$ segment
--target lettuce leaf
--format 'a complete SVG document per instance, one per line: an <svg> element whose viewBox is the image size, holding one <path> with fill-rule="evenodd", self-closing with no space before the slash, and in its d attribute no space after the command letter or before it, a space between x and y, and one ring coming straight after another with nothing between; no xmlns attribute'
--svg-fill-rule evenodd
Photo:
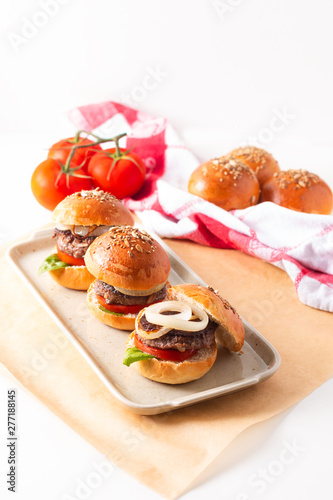
<svg viewBox="0 0 333 500"><path fill-rule="evenodd" d="M133 363L139 361L151 358L155 358L155 356L149 354L142 351L136 347L132 347L127 349L124 356L123 363L124 365L129 366Z"/></svg>
<svg viewBox="0 0 333 500"><path fill-rule="evenodd" d="M70 266L70 265L64 262L59 258L57 254L52 254L45 259L39 268L38 272L38 276L45 272L54 270Z"/></svg>

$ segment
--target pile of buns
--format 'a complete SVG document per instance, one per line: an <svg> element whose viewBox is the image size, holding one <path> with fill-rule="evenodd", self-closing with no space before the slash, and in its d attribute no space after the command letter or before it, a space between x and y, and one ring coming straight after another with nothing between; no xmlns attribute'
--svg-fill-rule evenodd
<svg viewBox="0 0 333 500"><path fill-rule="evenodd" d="M331 214L333 206L333 197L332 192L328 185L317 175L304 170L281 170L278 163L271 154L264 150L253 146L248 146L235 149L228 154L219 158L212 159L202 164L191 174L188 185L188 191L228 211L236 209L241 209L249 207L261 202L269 201L292 210L315 214Z"/></svg>

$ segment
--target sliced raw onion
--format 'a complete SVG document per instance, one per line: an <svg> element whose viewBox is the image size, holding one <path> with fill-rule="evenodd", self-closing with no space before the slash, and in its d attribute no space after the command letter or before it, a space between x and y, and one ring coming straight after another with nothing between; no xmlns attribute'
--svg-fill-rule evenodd
<svg viewBox="0 0 333 500"><path fill-rule="evenodd" d="M149 323L155 324L161 326L165 326L173 328L171 319L175 319L176 318L180 320L186 321L190 319L192 315L192 311L189 305L179 301L167 301L163 302L157 303L146 308L145 312L146 318ZM172 315L164 315L160 313L166 312L168 311L176 313Z"/></svg>
<svg viewBox="0 0 333 500"><path fill-rule="evenodd" d="M203 330L207 325L209 320L207 313L198 307L192 305L190 306L182 302L176 301L167 301L155 304L145 309L145 313L147 320L151 323L170 328L184 331L195 332ZM179 311L179 314L167 315L160 314L166 311ZM200 321L190 321L193 313Z"/></svg>
<svg viewBox="0 0 333 500"><path fill-rule="evenodd" d="M56 223L56 228L63 231L70 230L73 234L84 237L88 235L91 236L98 236L105 233L106 232L111 228L111 226L103 225L98 226L94 225L87 226L79 225L68 225L60 223Z"/></svg>
<svg viewBox="0 0 333 500"><path fill-rule="evenodd" d="M145 313L146 309L142 309L136 318L135 325L136 333L143 338L148 339L155 339L160 337L164 335L169 332L172 328L161 327L159 326L154 330L147 331L141 328L140 324L141 318Z"/></svg>
<svg viewBox="0 0 333 500"><path fill-rule="evenodd" d="M94 225L90 226L74 226L73 230L72 231L73 233L84 237L88 235L91 236L98 236L105 233L105 232L110 231L109 230L111 226L102 225L98 226L92 226Z"/></svg>
<svg viewBox="0 0 333 500"><path fill-rule="evenodd" d="M146 290L132 290L119 287L113 287L120 292L125 295L138 296L146 296L150 295L159 291L164 287L166 282L163 283L158 285L150 289Z"/></svg>
<svg viewBox="0 0 333 500"><path fill-rule="evenodd" d="M147 331L138 326L136 329L136 331L140 337L141 337L145 339L153 339L160 338L171 330L171 328L164 327L160 327L156 330L151 331Z"/></svg>
<svg viewBox="0 0 333 500"><path fill-rule="evenodd" d="M60 223L59 222L56 224L56 228L63 231L67 230L71 230L72 232L73 225L69 225Z"/></svg>
<svg viewBox="0 0 333 500"><path fill-rule="evenodd" d="M88 235L89 231L92 228L89 226L73 226L72 233L73 231L73 234L84 237Z"/></svg>
<svg viewBox="0 0 333 500"><path fill-rule="evenodd" d="M88 235L95 236L99 236L109 231L112 226L102 225L98 226Z"/></svg>

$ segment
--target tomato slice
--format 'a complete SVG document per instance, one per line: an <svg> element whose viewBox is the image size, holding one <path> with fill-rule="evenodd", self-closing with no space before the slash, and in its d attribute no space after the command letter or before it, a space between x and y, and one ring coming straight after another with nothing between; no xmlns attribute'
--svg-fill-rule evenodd
<svg viewBox="0 0 333 500"><path fill-rule="evenodd" d="M183 352L181 352L176 349L163 349L151 347L146 345L135 335L134 338L134 343L137 348L162 360L178 362L184 361L190 358L196 354L197 349L187 349Z"/></svg>
<svg viewBox="0 0 333 500"><path fill-rule="evenodd" d="M97 295L98 300L101 305L112 312L127 314L135 314L139 312L145 307L147 306L143 305L125 305L111 304L107 304L105 300L102 296Z"/></svg>
<svg viewBox="0 0 333 500"><path fill-rule="evenodd" d="M57 254L60 259L64 262L71 265L76 266L84 266L85 264L85 262L83 258L76 258L67 254L66 253L61 251L57 248Z"/></svg>

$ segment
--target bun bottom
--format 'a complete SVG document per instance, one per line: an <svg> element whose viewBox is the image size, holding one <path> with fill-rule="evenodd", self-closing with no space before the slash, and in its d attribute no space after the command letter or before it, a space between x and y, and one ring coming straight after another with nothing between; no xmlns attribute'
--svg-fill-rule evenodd
<svg viewBox="0 0 333 500"><path fill-rule="evenodd" d="M59 284L67 288L78 290L87 290L92 282L95 278L88 270L85 266L68 266L60 269L49 271L50 276Z"/></svg>
<svg viewBox="0 0 333 500"><path fill-rule="evenodd" d="M210 348L200 348L195 355L189 359L182 362L176 362L160 360L152 358L132 363L130 366L134 368L140 375L157 382L168 384L183 384L200 378L206 374L213 365L216 359L218 350L215 342ZM126 348L135 347L134 340L135 331L133 331L126 341Z"/></svg>
<svg viewBox="0 0 333 500"><path fill-rule="evenodd" d="M118 315L102 311L99 306L100 306L96 293L94 289L94 283L96 280L94 277L94 280L89 287L87 294L87 304L90 311L93 315L103 323L109 326L122 330L133 330L135 327L135 321L136 317L134 314Z"/></svg>

